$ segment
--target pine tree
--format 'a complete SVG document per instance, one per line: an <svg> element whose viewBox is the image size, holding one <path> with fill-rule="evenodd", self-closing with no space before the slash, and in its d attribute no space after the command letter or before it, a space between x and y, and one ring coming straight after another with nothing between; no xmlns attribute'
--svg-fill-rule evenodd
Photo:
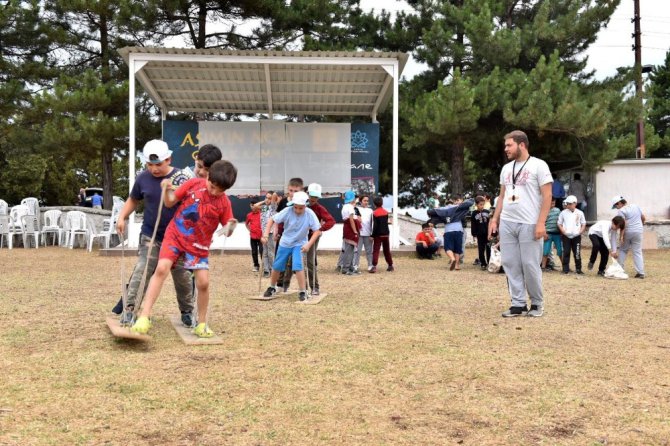
<svg viewBox="0 0 670 446"><path fill-rule="evenodd" d="M652 149L649 152L651 156L670 156L670 52L667 52L664 64L654 68L650 76L649 96L651 100L651 108L649 112L649 122L654 128L656 133L661 140L659 143L659 150L655 153Z"/></svg>
<svg viewBox="0 0 670 446"><path fill-rule="evenodd" d="M428 109L442 106L452 108L441 112L433 110L434 117L424 122L415 118L403 133L412 135L403 142L405 149L415 151L421 143L417 138L431 140L431 153L441 152L451 154L445 158L450 167L450 189L454 194L464 191L463 178L471 173L464 171L466 152L487 178L503 164L502 135L515 128L525 130L532 139L533 153L550 161L565 161L591 168L617 155L608 143L608 129L618 121L613 112L623 110L615 104L626 101L621 91L607 90L603 86L593 89L590 73L583 73L586 62L582 52L596 39L597 31L606 24L619 1L599 2L588 0L454 0L426 1L420 0L412 3L418 14L404 17L404 23L417 23L423 26L416 45L415 57L429 66L429 72L416 81L429 90L426 97L401 99L410 103L406 110L412 116L423 117L427 104L432 104ZM455 88L454 97L468 98L472 101L467 109L457 108L464 102L444 103L445 89ZM440 139L433 121L441 117L452 121L457 125L444 124L441 130L447 137ZM464 114L466 119L457 119L457 114Z"/></svg>

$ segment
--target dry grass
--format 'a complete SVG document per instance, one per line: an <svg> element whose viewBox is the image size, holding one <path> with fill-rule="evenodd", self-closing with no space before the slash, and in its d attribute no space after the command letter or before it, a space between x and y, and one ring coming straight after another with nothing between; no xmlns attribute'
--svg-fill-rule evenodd
<svg viewBox="0 0 670 446"><path fill-rule="evenodd" d="M152 343L140 344L111 338L103 319L119 296L121 259L56 248L0 250L1 293L0 328L0 445L132 444L137 445L391 445L500 444L527 445L668 444L670 436L670 324L668 251L646 252L647 280L607 281L590 274L583 277L546 274L547 311L544 318L503 320L499 314L509 305L504 276L487 274L468 266L460 272L449 273L445 262L397 258L398 271L347 279L335 275L333 254L321 258L322 289L330 294L319 306L300 306L285 298L266 303L244 299L256 294L258 285L247 256L225 256L212 259L212 327L223 334L225 346L188 347L181 343L166 317L177 309L172 285L168 282L156 309Z"/></svg>

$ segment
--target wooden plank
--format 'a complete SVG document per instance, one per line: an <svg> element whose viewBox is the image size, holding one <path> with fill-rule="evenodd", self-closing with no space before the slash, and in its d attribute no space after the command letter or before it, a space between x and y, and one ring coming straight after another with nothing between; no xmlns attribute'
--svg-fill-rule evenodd
<svg viewBox="0 0 670 446"><path fill-rule="evenodd" d="M308 299L304 301L297 301L296 303L303 305L315 305L321 302L327 295L327 293L321 293L317 296L308 296Z"/></svg>
<svg viewBox="0 0 670 446"><path fill-rule="evenodd" d="M283 297L288 296L299 293L299 291L297 290L292 290L290 289L285 292L282 290L279 291L274 295L270 297L264 297L263 294L262 294L258 296L253 296L247 297L247 299L254 300L268 301Z"/></svg>
<svg viewBox="0 0 670 446"><path fill-rule="evenodd" d="M201 338L192 333L192 329L188 327L184 326L179 315L170 315L170 321L177 333L185 344L190 345L219 345L224 343L224 340L219 336L215 334L212 338Z"/></svg>
<svg viewBox="0 0 670 446"><path fill-rule="evenodd" d="M109 316L106 319L107 324L113 336L126 339L130 339L145 342L151 340L151 336L144 334L135 333L130 330L130 327L120 325L118 317Z"/></svg>

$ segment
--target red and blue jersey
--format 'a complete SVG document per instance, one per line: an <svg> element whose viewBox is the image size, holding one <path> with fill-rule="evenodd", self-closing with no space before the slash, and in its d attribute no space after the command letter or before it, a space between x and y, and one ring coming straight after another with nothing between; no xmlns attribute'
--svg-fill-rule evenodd
<svg viewBox="0 0 670 446"><path fill-rule="evenodd" d="M190 253L202 254L206 256L214 233L220 222L223 226L233 217L231 204L227 195L213 196L207 191L207 180L202 178L194 178L187 181L175 191L175 196L181 202L175 214L166 231L166 239L171 238L179 240L181 246Z"/></svg>

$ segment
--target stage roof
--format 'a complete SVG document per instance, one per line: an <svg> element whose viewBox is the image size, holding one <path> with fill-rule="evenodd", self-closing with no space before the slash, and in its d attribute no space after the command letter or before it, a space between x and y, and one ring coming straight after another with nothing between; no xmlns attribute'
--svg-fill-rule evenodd
<svg viewBox="0 0 670 446"><path fill-rule="evenodd" d="M393 93L393 71L396 60L399 78L408 59L406 53L318 51L285 52L279 51L234 51L214 49L156 48L150 47L128 47L118 50L127 63L132 56L135 62L136 78L162 111L246 113L279 114L306 115L337 115L370 116L373 120L388 105Z"/></svg>

